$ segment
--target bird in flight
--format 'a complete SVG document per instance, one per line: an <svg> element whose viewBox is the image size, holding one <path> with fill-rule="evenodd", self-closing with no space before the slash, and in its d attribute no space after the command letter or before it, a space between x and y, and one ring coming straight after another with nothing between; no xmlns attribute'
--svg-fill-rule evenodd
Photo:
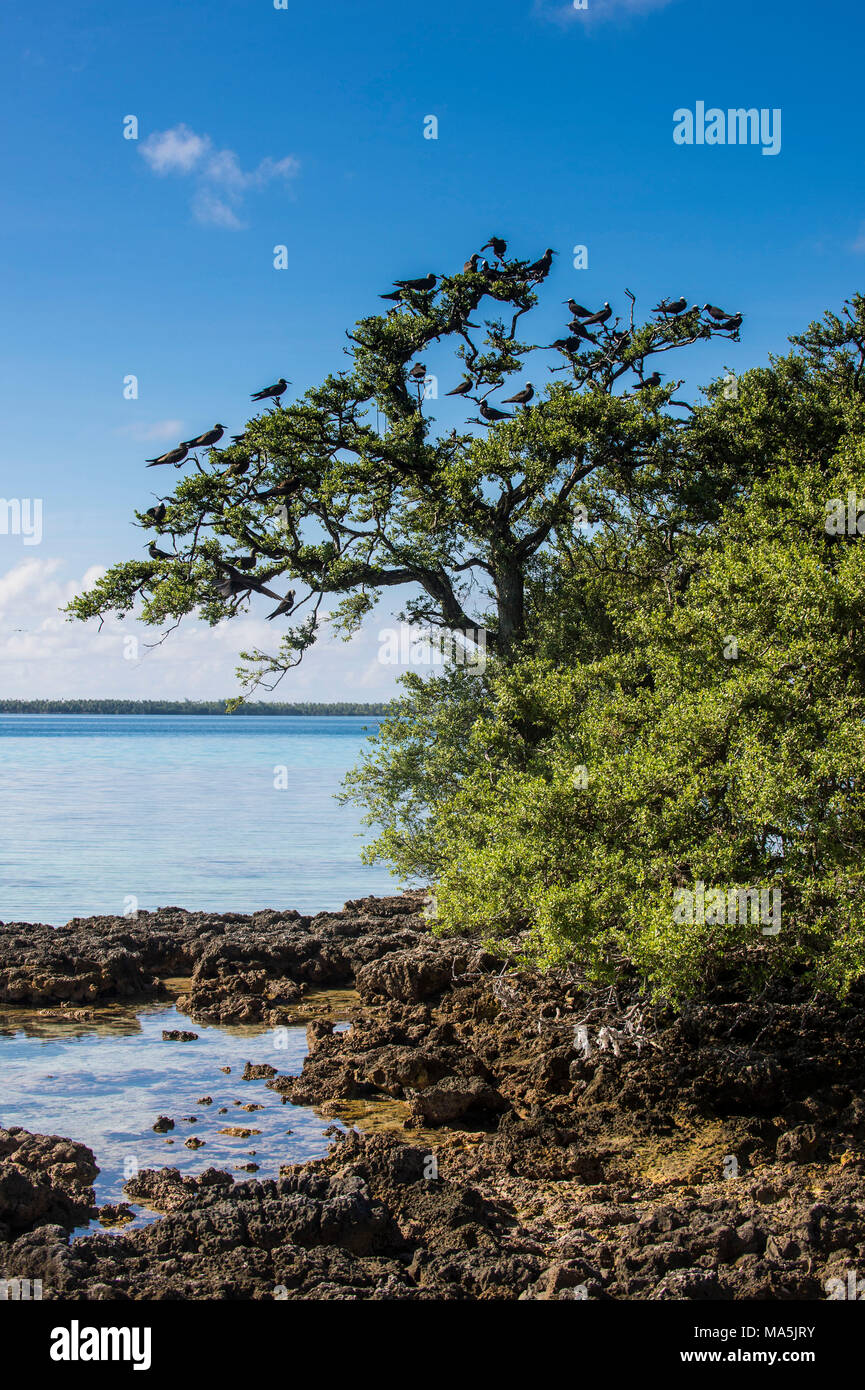
<svg viewBox="0 0 865 1390"><path fill-rule="evenodd" d="M457 396L464 395L471 391L474 384L473 379L469 376L465 376L459 385L452 390L446 393L446 396Z"/></svg>
<svg viewBox="0 0 865 1390"><path fill-rule="evenodd" d="M222 438L225 428L222 424L217 423L212 429L189 441L184 441L184 448L191 449L208 447L216 444Z"/></svg>
<svg viewBox="0 0 865 1390"><path fill-rule="evenodd" d="M181 445L169 451L162 455L147 461L147 467L153 466L173 464L178 465L185 459L188 453L188 447L184 444Z"/></svg>
<svg viewBox="0 0 865 1390"><path fill-rule="evenodd" d="M521 405L527 405L532 399L535 393L532 383L528 382L524 388L513 396L504 400L503 403L511 403Z"/></svg>
<svg viewBox="0 0 865 1390"><path fill-rule="evenodd" d="M481 416L487 421L491 423L505 419L509 419L513 418L512 414L506 412L502 412L493 407L489 406L486 401L481 401L479 408Z"/></svg>
<svg viewBox="0 0 865 1390"><path fill-rule="evenodd" d="M250 398L254 401L260 401L273 398L279 399L286 390L290 383L281 377L277 382L258 392L252 394Z"/></svg>
<svg viewBox="0 0 865 1390"><path fill-rule="evenodd" d="M290 613L293 608L295 600L295 590L289 590L285 597L279 603L277 607L274 611L267 615L267 620L271 620L286 613Z"/></svg>

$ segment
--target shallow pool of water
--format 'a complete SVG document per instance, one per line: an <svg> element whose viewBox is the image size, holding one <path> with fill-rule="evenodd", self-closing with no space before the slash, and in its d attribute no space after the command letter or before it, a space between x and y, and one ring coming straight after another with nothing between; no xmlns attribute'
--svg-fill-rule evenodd
<svg viewBox="0 0 865 1390"><path fill-rule="evenodd" d="M191 1175L213 1166L231 1171L239 1179L277 1177L280 1165L322 1156L329 1145L324 1131L335 1122L310 1109L287 1104L261 1080L242 1081L245 1062L268 1063L282 1072L299 1073L307 1048L304 1028L226 1027L194 1023L168 1002L99 1010L92 1022L57 1020L33 1010L0 1009L0 1127L21 1126L32 1132L65 1136L90 1147L101 1170L95 1184L97 1205L127 1201L121 1187L137 1169L173 1166ZM199 1035L195 1042L162 1041L162 1030L189 1030ZM153 1125L161 1114L175 1119L175 1129L166 1134L154 1133ZM261 1131L245 1139L219 1133L230 1126ZM136 1225L153 1218L144 1208L136 1208ZM189 1149L184 1141L193 1136L205 1143ZM258 1164L254 1173L240 1169L239 1164Z"/></svg>

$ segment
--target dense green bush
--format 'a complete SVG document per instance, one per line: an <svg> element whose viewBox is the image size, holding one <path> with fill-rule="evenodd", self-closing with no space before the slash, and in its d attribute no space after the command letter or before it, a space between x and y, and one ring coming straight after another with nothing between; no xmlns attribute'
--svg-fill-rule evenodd
<svg viewBox="0 0 865 1390"><path fill-rule="evenodd" d="M632 968L660 995L689 994L735 963L761 978L790 968L842 993L865 968L865 802L865 540L857 533L826 531L830 499L865 498L865 407L850 324L862 335L862 300L850 321L830 317L796 341L798 351L742 378L731 400L718 383L693 418L654 502L643 479L633 508L597 495L588 532L563 535L535 572L528 640L516 662L491 664L482 680L460 671L426 683L412 677L400 711L384 724L371 757L349 784L382 830L369 855L389 858L400 873L426 876L435 883L440 930L480 929L489 939L519 937L521 953L540 964L572 963L598 981ZM762 890L762 916L736 890Z"/></svg>

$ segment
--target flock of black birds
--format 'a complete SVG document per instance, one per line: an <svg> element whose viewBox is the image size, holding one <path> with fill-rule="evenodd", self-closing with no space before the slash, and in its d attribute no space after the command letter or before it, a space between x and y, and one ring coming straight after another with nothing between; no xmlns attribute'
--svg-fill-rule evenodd
<svg viewBox="0 0 865 1390"><path fill-rule="evenodd" d="M569 298L564 301L571 315L567 335L548 345L571 358L588 343L598 348L600 340L591 328L604 330L604 347L621 354L631 340L631 329L618 330L618 318L609 329L607 325L614 313L608 301L595 311ZM464 275L481 275L492 284L510 279L530 285L542 282L550 272L555 252L550 247L531 265L520 262L504 267L508 243L495 235L463 264ZM283 598L250 573L258 562L258 553L254 548L250 556L236 557L236 564L217 559L216 565L223 575L215 590L225 600L255 591L278 601L277 607L267 616L269 620L292 612L296 598L293 589ZM736 334L744 319L741 311L731 314L714 304L689 305L685 297L661 300L652 311L664 321L695 318L695 327L705 313L715 328ZM189 455L202 448L216 452L227 427L217 422L211 429L146 462L148 467L169 465L180 468ZM394 289L380 296L384 300L412 305L415 296L432 294L440 278L431 272L424 276L393 281ZM445 394L449 397L469 397L477 402L481 423L491 426L514 416L473 395L480 383L468 372L461 382ZM253 495L257 501L288 500L298 489L296 481L288 480ZM273 400L279 405L290 383L284 377L250 396L255 403ZM531 381L501 403L528 408L536 393ZM633 390L641 392L658 388L663 380L658 370L644 377L641 364L633 368L641 378ZM144 513L152 525L161 526L167 515L167 505L162 500ZM228 473L241 477L250 467L250 455L243 454L229 461ZM419 397L426 378L426 366L420 362L411 367L407 376L418 388ZM178 559L151 541L147 551L154 561ZM232 435L233 446L243 445L246 435ZM490 249L496 264L491 265L480 253ZM502 386L499 380L486 394Z"/></svg>
<svg viewBox="0 0 865 1390"><path fill-rule="evenodd" d="M221 559L214 562L224 576L216 585L216 593L225 600L255 591L277 601L277 607L266 616L268 620L291 613L295 604L296 594L292 589L283 597L247 572L255 568L259 554L254 548L250 555L237 557L234 565ZM225 426L218 422L211 429L191 440L184 441L162 455L146 461L148 467L167 465L181 466L190 454L201 447L215 451L225 432ZM258 402L273 400L278 402L291 383L281 377L277 382L251 395L251 400ZM264 492L255 494L257 500L261 501L287 497L298 488L295 482L283 482ZM167 504L162 500L144 513L152 525L161 526L167 515ZM148 555L155 561L175 561L179 556L161 549L152 540L148 546ZM250 467L250 459L248 455L230 461L228 472L241 477ZM232 436L232 445L239 445L245 441L245 434Z"/></svg>
<svg viewBox="0 0 865 1390"><path fill-rule="evenodd" d="M557 339L548 346L572 358L588 343L595 347L602 346L592 328L606 330L602 347L621 354L631 339L631 329L618 330L618 318L610 329L605 328L614 313L608 301L598 310L592 310L570 298L564 301L572 317L567 325L568 335ZM555 252L549 247L535 263L503 266L508 244L502 237L494 236L464 263L462 273L482 276L493 284L504 279L519 279L529 283L539 283L549 274ZM696 322L704 312L716 328L735 334L744 322L742 312L731 314L716 305L689 305L685 296L670 300L662 300L653 310L663 321L685 319L696 316ZM416 295L429 295L437 286L439 277L431 272L424 277L393 281L395 289L379 297L397 304L413 304ZM458 385L445 393L446 397L468 397L477 401L481 423L492 425L514 416L489 404L485 395L482 400L473 395L479 384L470 374L466 374ZM663 383L661 375L657 370L644 377L641 363L633 367L640 379L633 389L638 392L655 389ZM501 403L528 407L536 394L532 383L528 381L523 388ZM420 388L426 377L426 365L418 362L409 372L409 378ZM497 264L491 265L480 253L490 249Z"/></svg>

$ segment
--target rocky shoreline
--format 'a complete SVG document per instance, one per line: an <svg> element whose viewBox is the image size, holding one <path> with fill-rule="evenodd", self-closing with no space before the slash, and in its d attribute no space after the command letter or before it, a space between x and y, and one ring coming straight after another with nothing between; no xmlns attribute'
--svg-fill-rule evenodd
<svg viewBox="0 0 865 1390"><path fill-rule="evenodd" d="M110 1001L160 997L169 978L190 977L178 1004L193 1022L287 1024L308 990L352 986L359 997L347 1032L320 1016L308 1024L309 1053L298 1077L262 1071L249 1082L343 1120L325 1159L286 1168L279 1179L238 1181L214 1168L193 1179L171 1168L144 1171L126 1185L126 1195L165 1214L150 1226L70 1240L70 1231L92 1207L97 1155L68 1139L0 1129L0 1277L41 1279L45 1299L362 1299L823 1300L865 1264L865 1098L861 1050L865 1029L865 998L860 991L845 1004L810 997L794 984L753 1001L728 984L697 1008L651 1012L626 987L600 995L562 974L512 973L471 941L434 939L419 894L349 903L342 913L265 912L249 917L188 913L171 908L129 919L94 918L56 930L38 925L0 925L0 1003L80 1013Z"/></svg>

